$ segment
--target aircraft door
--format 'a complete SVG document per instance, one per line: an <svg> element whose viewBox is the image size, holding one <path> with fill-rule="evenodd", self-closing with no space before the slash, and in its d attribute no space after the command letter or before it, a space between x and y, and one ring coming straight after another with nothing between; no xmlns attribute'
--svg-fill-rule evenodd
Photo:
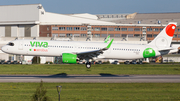
<svg viewBox="0 0 180 101"><path fill-rule="evenodd" d="M19 44L18 48L19 50L23 50L23 40L21 40L20 42L19 40Z"/></svg>

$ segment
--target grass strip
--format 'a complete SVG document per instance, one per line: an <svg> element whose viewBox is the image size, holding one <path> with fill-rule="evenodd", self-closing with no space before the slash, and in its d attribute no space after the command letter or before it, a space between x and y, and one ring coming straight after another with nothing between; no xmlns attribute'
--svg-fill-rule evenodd
<svg viewBox="0 0 180 101"><path fill-rule="evenodd" d="M123 65L125 64L117 65L108 64L96 65L91 65L93 66L89 69L86 68L85 65L71 64L73 65L67 64L58 65L52 64L54 65L0 65L0 74L27 74L31 75L32 74L65 74L107 74L132 75L139 75L137 74L146 75L176 75L180 74L180 65L176 64L173 65L169 64L162 64L152 65L148 64L138 65Z"/></svg>
<svg viewBox="0 0 180 101"><path fill-rule="evenodd" d="M126 100L133 101L135 100L140 101L144 100L151 101L166 101L164 100L173 101L179 101L180 99L180 83L44 83L44 86L47 90L47 96L49 96L53 101L57 101L58 99L58 95L56 87L57 85L61 85L62 87L61 96L61 100L64 101L122 101ZM39 85L39 83L0 83L0 101L30 101L32 96L36 90L36 89Z"/></svg>

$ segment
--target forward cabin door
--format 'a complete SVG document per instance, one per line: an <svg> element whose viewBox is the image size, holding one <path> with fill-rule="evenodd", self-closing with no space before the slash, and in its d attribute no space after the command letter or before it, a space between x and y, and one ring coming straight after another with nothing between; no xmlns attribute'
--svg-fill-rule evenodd
<svg viewBox="0 0 180 101"><path fill-rule="evenodd" d="M20 42L19 40L19 44L18 48L19 50L23 50L23 43L24 41L22 39Z"/></svg>

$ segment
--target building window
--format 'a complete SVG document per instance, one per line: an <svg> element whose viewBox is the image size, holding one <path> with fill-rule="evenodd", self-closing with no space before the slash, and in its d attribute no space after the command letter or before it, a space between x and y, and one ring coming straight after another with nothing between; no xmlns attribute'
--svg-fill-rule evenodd
<svg viewBox="0 0 180 101"><path fill-rule="evenodd" d="M49 31L49 27L47 27L47 31Z"/></svg>
<svg viewBox="0 0 180 101"><path fill-rule="evenodd" d="M87 30L86 27L81 27L81 31L86 31Z"/></svg>
<svg viewBox="0 0 180 101"><path fill-rule="evenodd" d="M134 31L141 31L141 28L134 28Z"/></svg>
<svg viewBox="0 0 180 101"><path fill-rule="evenodd" d="M127 34L122 34L122 37L127 37Z"/></svg>
<svg viewBox="0 0 180 101"><path fill-rule="evenodd" d="M115 37L120 37L120 34L115 34Z"/></svg>
<svg viewBox="0 0 180 101"><path fill-rule="evenodd" d="M74 27L74 31L79 31L81 29L78 27Z"/></svg>
<svg viewBox="0 0 180 101"><path fill-rule="evenodd" d="M95 27L94 31L95 30L96 31L100 31L100 28L99 27Z"/></svg>
<svg viewBox="0 0 180 101"><path fill-rule="evenodd" d="M152 34L146 34L148 35L146 36L151 38L152 36Z"/></svg>
<svg viewBox="0 0 180 101"><path fill-rule="evenodd" d="M133 34L128 34L128 37L133 37Z"/></svg>
<svg viewBox="0 0 180 101"><path fill-rule="evenodd" d="M66 37L72 37L72 34L68 33L67 35L66 33Z"/></svg>
<svg viewBox="0 0 180 101"><path fill-rule="evenodd" d="M162 29L164 28L160 28L160 31L164 30Z"/></svg>
<svg viewBox="0 0 180 101"><path fill-rule="evenodd" d="M120 28L115 28L115 31L120 31Z"/></svg>
<svg viewBox="0 0 180 101"><path fill-rule="evenodd" d="M155 38L157 35L158 34L154 34L153 37Z"/></svg>
<svg viewBox="0 0 180 101"><path fill-rule="evenodd" d="M108 28L108 31L114 31L114 28Z"/></svg>
<svg viewBox="0 0 180 101"><path fill-rule="evenodd" d="M177 38L177 35L175 34L174 33L173 38Z"/></svg>
<svg viewBox="0 0 180 101"><path fill-rule="evenodd" d="M74 34L74 37L80 37L80 34Z"/></svg>
<svg viewBox="0 0 180 101"><path fill-rule="evenodd" d="M127 28L121 28L122 31L127 31Z"/></svg>
<svg viewBox="0 0 180 101"><path fill-rule="evenodd" d="M107 37L107 34L101 34L101 37Z"/></svg>
<svg viewBox="0 0 180 101"><path fill-rule="evenodd" d="M180 29L178 29L178 32L180 32Z"/></svg>
<svg viewBox="0 0 180 101"><path fill-rule="evenodd" d="M65 29L69 30L72 30L72 27L68 27Z"/></svg>
<svg viewBox="0 0 180 101"><path fill-rule="evenodd" d="M159 29L157 28L152 29L155 31L159 31Z"/></svg>
<svg viewBox="0 0 180 101"><path fill-rule="evenodd" d="M52 37L58 37L58 34L52 34Z"/></svg>
<svg viewBox="0 0 180 101"><path fill-rule="evenodd" d="M65 30L65 27L59 27L59 30Z"/></svg>
<svg viewBox="0 0 180 101"><path fill-rule="evenodd" d="M95 37L100 37L100 34L94 34Z"/></svg>
<svg viewBox="0 0 180 101"><path fill-rule="evenodd" d="M178 35L178 38L180 38L180 35Z"/></svg>
<svg viewBox="0 0 180 101"><path fill-rule="evenodd" d="M133 28L128 28L128 31L133 31Z"/></svg>
<svg viewBox="0 0 180 101"><path fill-rule="evenodd" d="M52 30L58 30L58 27L52 27Z"/></svg>
<svg viewBox="0 0 180 101"><path fill-rule="evenodd" d="M65 34L59 34L59 37L65 37L67 35Z"/></svg>
<svg viewBox="0 0 180 101"><path fill-rule="evenodd" d="M107 31L107 28L101 28L101 31Z"/></svg>
<svg viewBox="0 0 180 101"><path fill-rule="evenodd" d="M152 31L152 28L147 28L147 31Z"/></svg>
<svg viewBox="0 0 180 101"><path fill-rule="evenodd" d="M114 37L114 34L107 34L111 36L109 37Z"/></svg>
<svg viewBox="0 0 180 101"><path fill-rule="evenodd" d="M134 34L134 37L140 37L140 34Z"/></svg>
<svg viewBox="0 0 180 101"><path fill-rule="evenodd" d="M86 34L81 34L81 37L86 37Z"/></svg>

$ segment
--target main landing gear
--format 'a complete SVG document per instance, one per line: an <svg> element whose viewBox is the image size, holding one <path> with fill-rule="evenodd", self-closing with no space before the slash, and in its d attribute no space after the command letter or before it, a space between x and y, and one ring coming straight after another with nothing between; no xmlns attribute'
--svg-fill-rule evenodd
<svg viewBox="0 0 180 101"><path fill-rule="evenodd" d="M87 62L86 64L86 68L88 68L88 70L91 66L91 62Z"/></svg>

